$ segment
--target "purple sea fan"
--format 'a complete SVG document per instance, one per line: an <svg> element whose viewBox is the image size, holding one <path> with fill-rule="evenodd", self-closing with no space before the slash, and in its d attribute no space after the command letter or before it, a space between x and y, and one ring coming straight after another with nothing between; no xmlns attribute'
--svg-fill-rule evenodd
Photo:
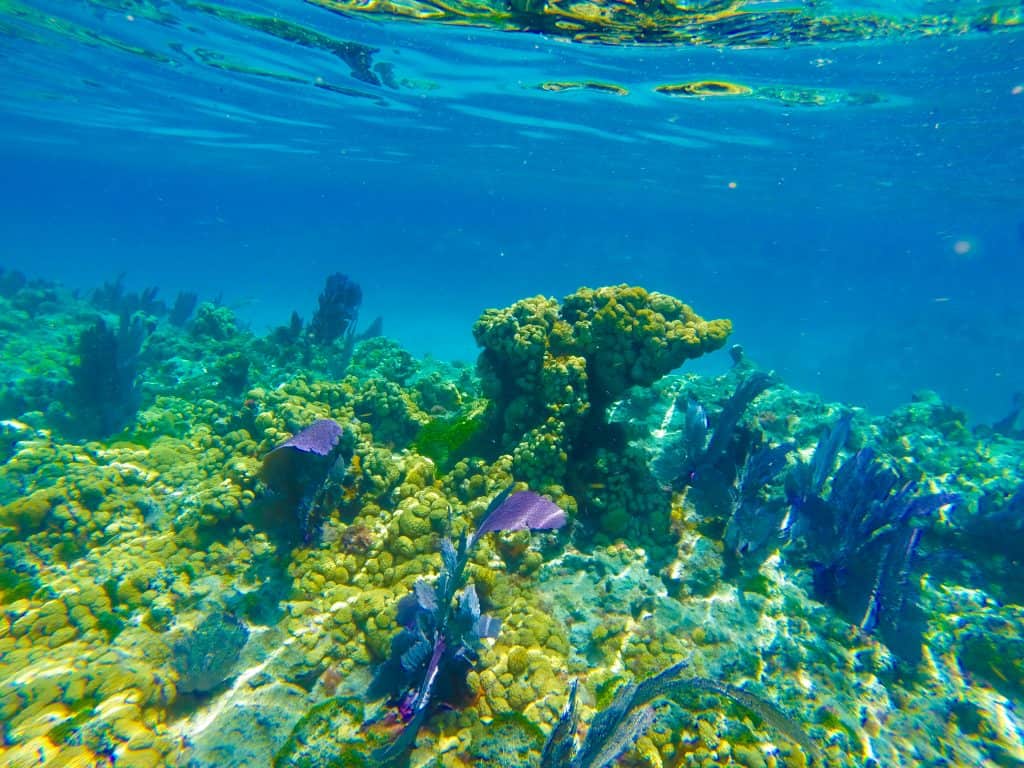
<svg viewBox="0 0 1024 768"><path fill-rule="evenodd" d="M395 706L406 725L395 741L374 753L375 764L392 765L414 744L419 729L431 714L441 708L462 706L473 697L467 674L477 665L482 638L495 638L500 630L500 621L482 612L475 585L466 583L466 570L472 547L487 533L506 530L533 530L561 528L567 521L566 513L551 501L531 491L512 493L509 487L491 502L477 531L470 538L463 534L456 543L447 537L441 541L441 570L434 585L420 579L414 584L413 592L399 600L396 619L402 628L392 640L390 656L378 667L367 692L368 699L387 697L391 706Z"/></svg>
<svg viewBox="0 0 1024 768"><path fill-rule="evenodd" d="M558 505L546 498L532 491L526 490L508 495L508 490L503 496L499 496L497 505L492 504L492 508L471 538L469 544L471 548L480 538L488 533L499 531L530 530L547 530L562 528L567 523L567 515Z"/></svg>
<svg viewBox="0 0 1024 768"><path fill-rule="evenodd" d="M270 452L273 453L288 446L301 451L313 453L323 456L327 455L336 445L342 434L342 427L335 421L331 419L319 419Z"/></svg>
<svg viewBox="0 0 1024 768"><path fill-rule="evenodd" d="M272 450L264 457L260 476L275 497L296 515L303 541L308 543L318 534L322 516L316 512L317 497L327 480L333 466L341 460L346 466L352 454L352 438L342 440L345 433L341 425L330 419L320 419Z"/></svg>
<svg viewBox="0 0 1024 768"><path fill-rule="evenodd" d="M294 494L294 484L299 473L298 463L305 461L317 462L312 456L327 457L338 443L343 432L342 427L332 419L319 419L270 451L264 458L261 470L261 477L271 490L286 495ZM311 458L303 458L300 454L310 454Z"/></svg>

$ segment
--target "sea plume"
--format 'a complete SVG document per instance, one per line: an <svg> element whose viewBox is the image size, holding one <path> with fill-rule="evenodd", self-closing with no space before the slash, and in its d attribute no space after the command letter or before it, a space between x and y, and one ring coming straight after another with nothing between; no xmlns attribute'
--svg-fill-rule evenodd
<svg viewBox="0 0 1024 768"><path fill-rule="evenodd" d="M478 529L470 536L462 535L457 542L445 537L441 546L442 567L433 586L422 579L417 580L412 593L402 598L397 605L397 619L402 628L392 641L389 658L379 666L367 692L368 699L387 698L405 725L398 737L390 744L374 753L373 758L383 764L390 764L412 747L419 729L437 708L462 706L472 694L466 677L477 661L481 639L499 634L500 621L482 613L474 584L465 585L465 572L471 550L483 535L496 531L559 528L568 521L565 512L552 502L530 491L512 492L508 488L491 502Z"/></svg>

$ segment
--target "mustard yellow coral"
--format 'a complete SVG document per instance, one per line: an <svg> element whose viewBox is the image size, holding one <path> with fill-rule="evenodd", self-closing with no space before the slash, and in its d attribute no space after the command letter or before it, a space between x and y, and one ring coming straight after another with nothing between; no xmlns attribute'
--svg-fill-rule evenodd
<svg viewBox="0 0 1024 768"><path fill-rule="evenodd" d="M723 346L732 329L730 320L705 320L684 303L670 296L634 286L621 285L595 289L583 288L564 299L560 316L573 327L565 352L586 358L590 396L595 406L604 405L622 396L631 385L647 386L687 361Z"/></svg>
<svg viewBox="0 0 1024 768"><path fill-rule="evenodd" d="M474 326L474 337L482 349L478 364L483 390L491 401L491 429L499 434L499 449L512 455L514 476L540 490L568 488L605 490L612 472L623 466L612 457L602 468L593 463L600 450L622 451L606 419L606 408L634 386L648 386L687 361L723 346L733 327L728 319L706 320L679 299L636 286L620 285L594 289L582 288L561 302L539 296L522 300L507 308L486 310ZM609 522L642 515L650 524L649 509L664 506L664 499L654 489L631 500L630 495L616 492L596 495L615 498L595 506L599 514L615 511Z"/></svg>

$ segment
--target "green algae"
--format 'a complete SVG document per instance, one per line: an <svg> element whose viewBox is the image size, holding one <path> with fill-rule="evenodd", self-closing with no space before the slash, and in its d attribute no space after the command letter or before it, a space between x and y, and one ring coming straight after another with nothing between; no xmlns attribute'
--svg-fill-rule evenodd
<svg viewBox="0 0 1024 768"><path fill-rule="evenodd" d="M55 744L67 744L76 738L81 727L87 723L94 716L96 707L102 702L94 696L88 696L73 703L70 709L70 717L50 730L47 735Z"/></svg>
<svg viewBox="0 0 1024 768"><path fill-rule="evenodd" d="M418 453L433 460L442 473L449 471L456 462L465 457L465 449L470 445L473 438L479 434L485 423L486 407L481 404L473 404L453 415L435 417L422 426L412 444L412 448Z"/></svg>
<svg viewBox="0 0 1024 768"><path fill-rule="evenodd" d="M771 594L772 586L772 581L768 576L759 572L751 574L746 578L739 582L739 587L745 592L755 594L767 597Z"/></svg>
<svg viewBox="0 0 1024 768"><path fill-rule="evenodd" d="M617 693L622 686L628 683L627 679L620 675L615 675L598 684L595 689L595 705L597 710L603 710L611 705Z"/></svg>
<svg viewBox="0 0 1024 768"><path fill-rule="evenodd" d="M1009 698L1019 700L1024 698L1024 638L1011 635L1012 627L1008 624L969 634L964 640L959 657L960 663L963 669L983 678Z"/></svg>

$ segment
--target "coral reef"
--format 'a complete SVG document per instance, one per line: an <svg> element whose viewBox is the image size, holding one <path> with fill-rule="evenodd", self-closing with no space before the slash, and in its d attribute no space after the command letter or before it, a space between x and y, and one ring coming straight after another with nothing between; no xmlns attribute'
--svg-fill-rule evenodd
<svg viewBox="0 0 1024 768"><path fill-rule="evenodd" d="M190 333L199 340L225 341L234 336L237 330L236 320L234 314L228 307L220 306L210 302L203 302L198 307L193 318L188 325Z"/></svg>
<svg viewBox="0 0 1024 768"><path fill-rule="evenodd" d="M674 299L628 287L582 290L561 303L539 297L485 313L478 324L479 370L414 359L388 339L354 340L351 364L332 373L333 352L311 342L300 320L262 337L243 327L226 307L203 303L183 326L166 313L139 317L151 331L136 358L138 405L109 439L80 442L64 405L74 388L75 340L96 327L96 307L60 287L3 271L0 278L0 363L6 376L0 412L0 764L247 766L378 765L373 753L399 743L411 768L540 765L546 736L559 728L572 679L580 731L577 754L660 768L823 764L828 766L1013 765L1023 761L1019 523L1024 445L1010 431L970 430L961 414L927 393L884 418L793 390L777 379L759 393L742 387L757 369L742 359L723 377L674 374L679 363L725 343L727 323L703 321ZM533 536L509 522L479 525L496 495L528 479L572 519L559 536ZM914 604L918 663L885 628L871 634L866 609L882 623L896 593ZM679 686L648 711L643 681L683 661L686 678L720 685ZM433 666L458 673L463 698L426 683L438 638L466 655ZM817 562L842 580L866 567L849 610L815 579ZM404 646L416 651L378 701L364 693ZM800 740L753 700L772 703L807 734ZM424 576L462 570L463 596ZM501 632L479 631L477 614L501 621ZM607 727L609 710L624 712L625 731ZM613 735L591 751L583 731ZM425 712L414 731L402 720L405 712ZM659 472L654 457L682 446ZM879 573L900 588L874 590ZM438 550L446 535L468 545ZM151 290L131 301L155 308ZM834 534L809 533L823 519ZM247 360L244 380L229 363Z"/></svg>

